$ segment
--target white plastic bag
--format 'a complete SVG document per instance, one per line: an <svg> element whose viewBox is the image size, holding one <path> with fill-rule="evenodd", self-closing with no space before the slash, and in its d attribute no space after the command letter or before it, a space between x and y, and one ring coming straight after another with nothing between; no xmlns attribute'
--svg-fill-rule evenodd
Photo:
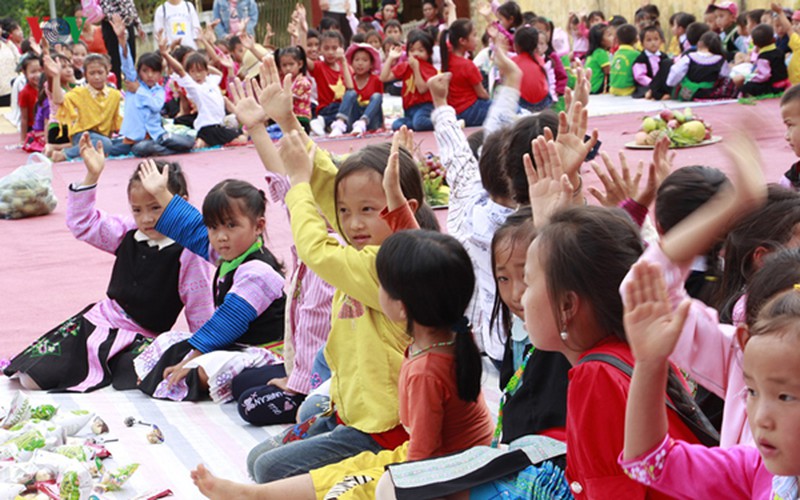
<svg viewBox="0 0 800 500"><path fill-rule="evenodd" d="M14 219L49 214L54 210L57 204L57 199L52 189L52 163L47 157L39 153L34 153L29 156L26 164L21 166L0 180L0 218L7 219Z"/></svg>

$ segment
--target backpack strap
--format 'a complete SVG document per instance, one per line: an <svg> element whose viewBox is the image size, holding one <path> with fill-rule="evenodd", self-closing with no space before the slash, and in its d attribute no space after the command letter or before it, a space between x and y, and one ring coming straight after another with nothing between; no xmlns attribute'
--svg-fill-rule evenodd
<svg viewBox="0 0 800 500"><path fill-rule="evenodd" d="M699 440L703 444L707 446L719 446L720 437L718 432L713 426L686 389L680 378L670 365L665 401L668 408L675 412ZM579 360L578 365L593 361L603 362L617 368L629 377L633 376L633 367L623 360L613 355L605 353L592 353Z"/></svg>

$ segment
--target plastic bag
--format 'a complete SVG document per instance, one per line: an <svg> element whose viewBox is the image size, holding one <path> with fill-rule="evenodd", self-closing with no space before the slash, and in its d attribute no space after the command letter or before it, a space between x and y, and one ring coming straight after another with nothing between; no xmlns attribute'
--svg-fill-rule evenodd
<svg viewBox="0 0 800 500"><path fill-rule="evenodd" d="M35 153L30 155L26 164L18 168L0 180L0 218L13 219L49 214L54 210L57 204L57 199L52 189L52 162L42 154Z"/></svg>

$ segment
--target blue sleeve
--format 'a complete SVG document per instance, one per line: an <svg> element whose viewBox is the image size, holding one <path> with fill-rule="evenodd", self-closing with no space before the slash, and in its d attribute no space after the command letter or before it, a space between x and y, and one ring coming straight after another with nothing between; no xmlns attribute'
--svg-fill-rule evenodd
<svg viewBox="0 0 800 500"><path fill-rule="evenodd" d="M208 232L203 222L202 214L193 206L180 196L175 195L164 210L155 227L158 232L174 240L194 253L207 260L209 259L209 241Z"/></svg>
<svg viewBox="0 0 800 500"><path fill-rule="evenodd" d="M210 319L189 339L189 343L196 349L204 354L223 348L233 343L246 332L251 322L257 318L257 312L247 301L235 294L228 292L223 302Z"/></svg>
<svg viewBox="0 0 800 500"><path fill-rule="evenodd" d="M137 101L138 107L147 109L155 113L160 113L165 101L165 91L163 87L159 85L154 86L154 88L149 88L141 83L136 93L138 98Z"/></svg>
<svg viewBox="0 0 800 500"><path fill-rule="evenodd" d="M127 56L123 56L123 47L121 44L119 47L119 51L121 62L121 68L124 76L127 81L133 82L137 81L137 74L130 49L127 52ZM123 88L122 86L122 82L118 82L119 86Z"/></svg>

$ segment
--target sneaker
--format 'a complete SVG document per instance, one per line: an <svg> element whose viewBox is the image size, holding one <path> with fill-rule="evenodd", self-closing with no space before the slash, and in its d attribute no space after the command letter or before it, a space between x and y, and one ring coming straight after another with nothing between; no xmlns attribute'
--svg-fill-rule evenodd
<svg viewBox="0 0 800 500"><path fill-rule="evenodd" d="M366 133L367 124L365 121L360 119L354 122L352 128L352 132L357 136L362 136Z"/></svg>
<svg viewBox="0 0 800 500"><path fill-rule="evenodd" d="M466 124L464 120L463 119L459 119L457 122L458 127L462 129L464 129L466 128Z"/></svg>
<svg viewBox="0 0 800 500"><path fill-rule="evenodd" d="M345 134L347 130L347 125L342 119L338 119L332 123L330 132L329 137L337 137L341 136Z"/></svg>
<svg viewBox="0 0 800 500"><path fill-rule="evenodd" d="M318 116L309 122L310 128L313 135L320 137L325 137L325 122L323 116Z"/></svg>

